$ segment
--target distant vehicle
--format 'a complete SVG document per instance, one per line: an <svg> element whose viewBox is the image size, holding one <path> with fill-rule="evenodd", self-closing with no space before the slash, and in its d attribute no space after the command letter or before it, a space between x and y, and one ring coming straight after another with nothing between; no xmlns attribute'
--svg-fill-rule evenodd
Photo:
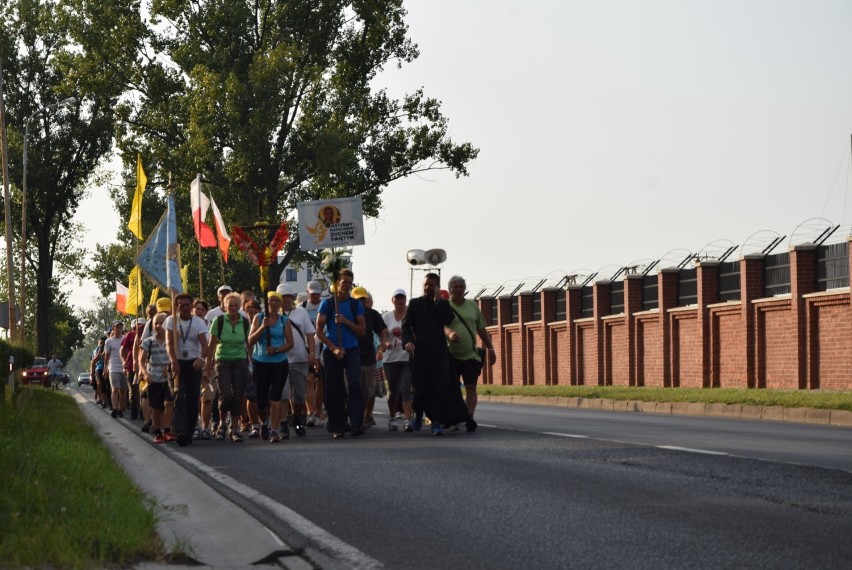
<svg viewBox="0 0 852 570"><path fill-rule="evenodd" d="M86 372L85 372L78 374L77 384L80 386L86 385L90 385L91 384L91 380L90 373Z"/></svg>
<svg viewBox="0 0 852 570"><path fill-rule="evenodd" d="M47 359L43 357L36 357L34 360L32 365L23 372L22 384L27 385L40 385L46 387L50 387L50 381L47 368Z"/></svg>

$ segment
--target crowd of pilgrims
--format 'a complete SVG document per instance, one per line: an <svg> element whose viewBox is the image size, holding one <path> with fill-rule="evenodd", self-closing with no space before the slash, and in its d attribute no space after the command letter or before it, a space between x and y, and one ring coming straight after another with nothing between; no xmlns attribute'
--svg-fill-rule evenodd
<svg viewBox="0 0 852 570"><path fill-rule="evenodd" d="M464 279L455 276L450 281L450 292L440 290L439 276L431 273L424 278L422 295L408 303L405 290L397 289L392 296L393 309L381 314L372 308L373 298L365 288L353 286L353 272L343 269L330 297L323 298L321 283L310 281L304 294L298 295L287 283L266 294L265 309L251 291L237 293L227 284L218 288L218 307L185 294L161 299L147 308L147 318L134 319L125 333L123 321L117 321L91 354L91 374L96 402L118 419L128 412L131 420L142 420L142 432L150 433L155 444L175 442L184 447L197 439L242 442L244 437L278 443L294 434L304 438L308 427L324 427L334 439L360 436L377 423L372 415L377 398L387 398L389 431L416 432L427 422L433 435L442 435L445 429L475 431L476 382L486 357L493 363L495 354L476 303L464 299ZM477 333L488 350L476 346Z"/></svg>

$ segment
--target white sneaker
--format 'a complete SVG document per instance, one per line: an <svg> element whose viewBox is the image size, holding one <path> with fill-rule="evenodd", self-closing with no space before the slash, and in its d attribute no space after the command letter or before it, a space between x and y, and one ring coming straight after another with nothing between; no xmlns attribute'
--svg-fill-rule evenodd
<svg viewBox="0 0 852 570"><path fill-rule="evenodd" d="M389 421L388 427L389 431L393 432L398 431L398 426L396 418L394 418Z"/></svg>
<svg viewBox="0 0 852 570"><path fill-rule="evenodd" d="M311 415L307 417L305 424L308 427L316 427L317 425L317 420L316 416L312 415Z"/></svg>

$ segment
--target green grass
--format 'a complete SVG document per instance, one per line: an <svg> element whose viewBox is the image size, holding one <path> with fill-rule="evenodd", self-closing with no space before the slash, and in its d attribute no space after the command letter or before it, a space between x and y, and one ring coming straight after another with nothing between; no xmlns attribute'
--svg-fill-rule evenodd
<svg viewBox="0 0 852 570"><path fill-rule="evenodd" d="M83 568L132 565L136 561L161 559L162 545L155 530L156 508L117 465L72 399L63 393L50 390L23 388L0 404L0 547L0 567L22 567Z"/></svg>
<svg viewBox="0 0 852 570"><path fill-rule="evenodd" d="M832 392L758 389L717 389L624 387L602 386L512 386L480 385L477 392L481 395L491 395L504 396L508 395L558 397L606 398L616 400L634 400L645 401L714 403L814 408L852 411L852 392Z"/></svg>

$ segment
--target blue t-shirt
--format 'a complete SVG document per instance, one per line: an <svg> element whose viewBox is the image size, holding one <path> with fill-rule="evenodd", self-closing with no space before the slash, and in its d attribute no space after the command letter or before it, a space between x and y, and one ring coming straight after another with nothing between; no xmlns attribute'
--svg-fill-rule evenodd
<svg viewBox="0 0 852 570"><path fill-rule="evenodd" d="M340 328L343 340L342 345L338 339L338 327L335 321L335 302L334 297L322 300L318 313L325 315L326 319L325 329L325 333L328 339L336 346L341 346L345 350L358 348L358 338L354 332L347 326L342 324ZM355 323L357 316L364 316L364 309L361 302L350 297L349 299L342 301L338 301L338 312L346 318Z"/></svg>
<svg viewBox="0 0 852 570"><path fill-rule="evenodd" d="M285 344L285 334L284 330L287 322L287 316L279 313L277 322L268 329L270 341L267 345L267 332L265 331L261 334L259 339L254 346L252 358L255 362L272 363L287 361L287 353L275 353L271 355L266 354L266 350L267 346L279 347ZM262 321L264 317L264 313L259 313L257 317Z"/></svg>

